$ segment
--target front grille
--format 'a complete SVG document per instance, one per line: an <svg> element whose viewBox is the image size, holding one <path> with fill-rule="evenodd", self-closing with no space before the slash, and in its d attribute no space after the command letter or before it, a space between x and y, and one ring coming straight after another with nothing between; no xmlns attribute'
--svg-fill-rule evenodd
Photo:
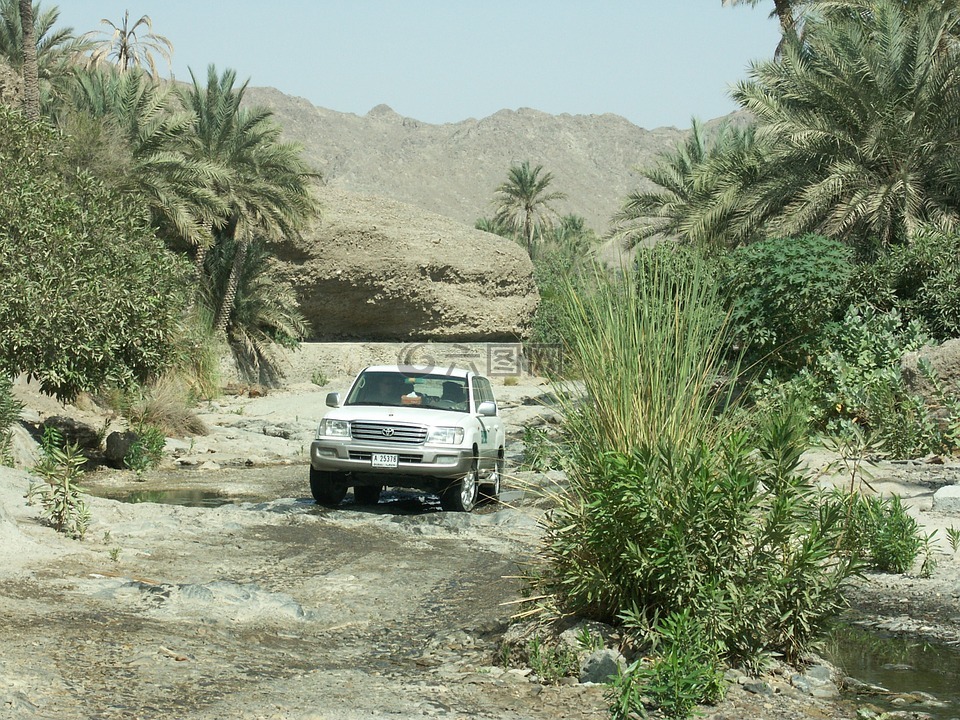
<svg viewBox="0 0 960 720"><path fill-rule="evenodd" d="M364 421L352 421L351 426L351 432L353 439L357 440L384 443L421 444L426 441L427 431L426 426Z"/></svg>
<svg viewBox="0 0 960 720"><path fill-rule="evenodd" d="M398 463L415 464L420 464L423 459L421 454L398 454ZM350 451L349 456L350 460L355 460L370 461L372 458L372 452L364 452Z"/></svg>

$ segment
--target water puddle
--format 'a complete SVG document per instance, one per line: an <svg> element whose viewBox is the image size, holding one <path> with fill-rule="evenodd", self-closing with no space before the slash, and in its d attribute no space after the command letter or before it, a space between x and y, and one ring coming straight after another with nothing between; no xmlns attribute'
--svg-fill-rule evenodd
<svg viewBox="0 0 960 720"><path fill-rule="evenodd" d="M850 625L837 625L828 637L823 648L823 655L847 675L863 683L864 687L850 689L852 697L859 705L871 705L883 711L918 711L929 717L944 720L960 717L960 648L943 645L933 645L916 639L887 636Z"/></svg>
<svg viewBox="0 0 960 720"><path fill-rule="evenodd" d="M133 492L121 497L113 497L112 499L130 503L149 503L168 504L192 507L214 508L241 501L237 498L224 496L216 492L194 489L179 489L175 490L149 490Z"/></svg>

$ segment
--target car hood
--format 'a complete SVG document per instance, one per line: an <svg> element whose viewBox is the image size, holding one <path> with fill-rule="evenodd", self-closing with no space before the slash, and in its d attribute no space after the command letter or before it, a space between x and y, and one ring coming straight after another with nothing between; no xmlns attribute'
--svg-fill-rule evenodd
<svg viewBox="0 0 960 720"><path fill-rule="evenodd" d="M405 423L434 426L457 426L473 416L468 413L431 409L425 409L409 407L398 408L394 407L353 405L330 410L324 417L328 419L351 420L363 420L367 421Z"/></svg>

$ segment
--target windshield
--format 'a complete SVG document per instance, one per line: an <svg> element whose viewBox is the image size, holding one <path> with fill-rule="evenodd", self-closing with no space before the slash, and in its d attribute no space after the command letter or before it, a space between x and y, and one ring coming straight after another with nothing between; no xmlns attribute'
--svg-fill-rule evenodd
<svg viewBox="0 0 960 720"><path fill-rule="evenodd" d="M371 405L393 407L416 405L420 407L461 412L467 412L469 408L466 378L456 378L445 375L428 374L418 375L408 375L397 372L383 371L363 372L354 385L344 405Z"/></svg>

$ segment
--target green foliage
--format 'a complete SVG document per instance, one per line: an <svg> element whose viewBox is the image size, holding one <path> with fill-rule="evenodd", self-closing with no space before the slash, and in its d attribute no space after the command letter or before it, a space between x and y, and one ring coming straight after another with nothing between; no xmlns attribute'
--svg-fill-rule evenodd
<svg viewBox="0 0 960 720"><path fill-rule="evenodd" d="M321 368L315 368L311 375L311 382L316 385L321 387L325 385L329 382L329 379Z"/></svg>
<svg viewBox="0 0 960 720"><path fill-rule="evenodd" d="M854 269L851 250L839 242L817 235L806 235L796 238L768 239L731 252L727 282L732 304L732 321L737 341L746 347L750 357L778 370L794 370L809 364L819 349L825 327L843 311L850 278Z"/></svg>
<svg viewBox="0 0 960 720"><path fill-rule="evenodd" d="M12 394L12 383L8 378L0 375L0 465L12 465L13 461L11 443L12 437L11 428L19 419L23 406Z"/></svg>
<svg viewBox="0 0 960 720"><path fill-rule="evenodd" d="M107 384L129 385L160 372L173 361L171 340L185 304L184 269L159 243L139 215L86 175L67 186L49 165L57 146L51 133L26 123L18 116L0 107L0 184L7 190L0 195L0 324L6 329L0 338L0 372L12 377L25 372L39 380L42 391L69 400L81 392Z"/></svg>
<svg viewBox="0 0 960 720"><path fill-rule="evenodd" d="M227 327L227 339L244 381L269 385L277 383L283 374L276 347L293 348L307 335L308 325L292 287L280 277L276 263L262 240L256 240L244 245L228 237L222 237L206 256L203 303L211 317L217 311L232 279L236 284L233 308L229 315Z"/></svg>
<svg viewBox="0 0 960 720"><path fill-rule="evenodd" d="M566 280L557 299L560 310L565 374L583 382L587 400L569 398L561 403L573 447L583 450L573 462L590 461L609 449L627 454L640 445L655 447L662 437L681 447L688 440L708 435L714 425L711 420L717 400L715 387L725 369L722 365L726 349L725 316L717 286L704 262L692 260L687 273L676 274L670 255L655 253L638 266L636 275L614 276L600 267L581 283Z"/></svg>
<svg viewBox="0 0 960 720"><path fill-rule="evenodd" d="M541 175L543 169L541 165L531 168L529 161L524 161L518 165L512 165L508 171L508 180L497 187L495 196L496 212L493 222L496 227L509 227L526 248L531 258L535 257L538 245L543 242L544 235L553 230L555 211L550 203L567 197L563 192L547 191L553 180L552 173L546 172Z"/></svg>
<svg viewBox="0 0 960 720"><path fill-rule="evenodd" d="M770 233L790 235L815 232L849 242L867 253L878 247L908 243L917 227L927 222L952 231L958 229L960 198L955 150L960 130L954 119L960 81L960 68L952 44L960 33L960 19L952 3L872 0L863 12L851 11L846 2L807 18L803 33L785 37L780 57L752 65L748 80L738 84L733 96L757 121L757 137L764 140L762 162L744 167L742 174L750 179L737 198L737 221L764 225Z"/></svg>
<svg viewBox="0 0 960 720"><path fill-rule="evenodd" d="M690 132L681 147L662 153L654 166L640 169L644 178L656 187L652 190L636 190L629 194L612 220L614 236L630 247L660 235L698 246L729 246L752 240L757 231L753 223L745 222L740 212L742 192L763 164L753 126L720 125L711 136L697 119L692 119Z"/></svg>
<svg viewBox="0 0 960 720"><path fill-rule="evenodd" d="M523 459L518 469L539 472L545 472L549 470L558 469L560 464L560 450L557 441L550 436L545 428L534 426L524 426L522 439L524 450Z"/></svg>
<svg viewBox="0 0 960 720"><path fill-rule="evenodd" d="M123 460L125 466L139 474L157 466L161 460L166 440L164 433L161 429L153 425L141 424L135 429L136 439L131 445Z"/></svg>
<svg viewBox="0 0 960 720"><path fill-rule="evenodd" d="M893 247L879 253L876 258L862 264L854 280L853 293L883 310L895 310L903 316L905 322L921 322L931 335L939 340L960 336L960 261L960 233L943 234L928 228L914 235L911 244Z"/></svg>
<svg viewBox="0 0 960 720"><path fill-rule="evenodd" d="M821 504L809 479L797 470L807 437L803 417L795 411L758 418L755 437L735 432L721 441L701 428L663 434L650 445L639 439L628 453L596 445L591 459L581 447L583 462L570 468L570 489L546 518L545 569L536 582L536 595L548 596L551 610L606 622L624 622L635 645L656 654L660 660L620 682L617 701L624 714L640 711L630 703L639 696L638 686L658 694L664 711L682 715L695 702L712 699L718 690L716 671L720 660L758 670L775 654L795 662L843 604L842 587L859 568L857 556L843 550L844 515L839 508Z"/></svg>
<svg viewBox="0 0 960 720"><path fill-rule="evenodd" d="M87 461L76 445L65 445L61 433L55 428L47 426L41 440L41 461L32 471L44 481L39 485L32 486L29 493L31 499L39 497L43 510L43 516L56 530L82 541L90 522L90 512L78 484L83 474L83 467Z"/></svg>
<svg viewBox="0 0 960 720"><path fill-rule="evenodd" d="M948 539L948 542L953 553L955 556L960 546L960 528L951 525L946 531Z"/></svg>
<svg viewBox="0 0 960 720"><path fill-rule="evenodd" d="M578 675L579 669L579 662L576 652L562 645L553 645L546 642L538 635L532 638L528 646L528 660L530 667L541 680L549 684L555 684L565 677Z"/></svg>
<svg viewBox="0 0 960 720"><path fill-rule="evenodd" d="M814 426L831 434L843 433L846 423L854 422L872 435L883 452L898 457L910 457L943 450L948 439L930 418L922 400L908 393L900 371L900 362L904 353L919 349L929 340L919 322L904 323L898 311L879 312L868 306L861 308L850 306L840 322L826 324L820 340L821 349L814 355L811 363L782 384L770 378L758 385L753 393L760 403L776 405L788 397L806 403L808 415Z"/></svg>
<svg viewBox="0 0 960 720"><path fill-rule="evenodd" d="M656 658L638 660L619 676L611 689L611 716L617 720L630 720L642 711L641 698L644 694L655 704L662 715L669 718L688 718L698 703L716 703L722 698L725 685L720 667L720 655L722 648L714 641L700 619L684 608L660 621L656 634Z"/></svg>
<svg viewBox="0 0 960 720"><path fill-rule="evenodd" d="M886 573L904 573L914 565L924 546L924 540L919 523L907 510L897 494L884 497L837 490L823 502L825 506L835 508L846 516L847 527L844 539L847 548L861 557L868 568Z"/></svg>

